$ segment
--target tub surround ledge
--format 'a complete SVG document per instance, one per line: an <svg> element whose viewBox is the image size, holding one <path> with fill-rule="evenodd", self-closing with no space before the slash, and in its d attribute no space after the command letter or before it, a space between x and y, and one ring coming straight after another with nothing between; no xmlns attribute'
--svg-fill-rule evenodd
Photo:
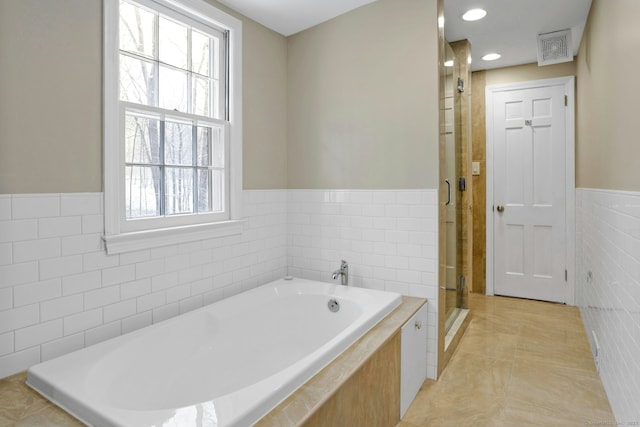
<svg viewBox="0 0 640 427"><path fill-rule="evenodd" d="M389 363L398 374L390 378L384 378L388 389L383 393L398 402L393 404L384 416L399 421L399 376L400 362L399 345L400 329L405 322L413 316L427 300L414 297L403 297L401 305L392 312L333 361L277 406L257 423L258 427L273 426L317 425L328 417L345 416L340 405L336 405L337 400L344 400L346 394L352 394L349 389L361 390L374 375L367 372L381 363ZM13 376L0 380L0 398L3 402L12 401L11 407L2 407L0 411L0 423L19 423L25 426L38 426L45 420L55 420L58 426L80 426L84 425L25 385L26 371ZM361 407L361 411L355 411L346 405L341 407L352 411L352 417L359 417L363 411L371 411L371 408Z"/></svg>
<svg viewBox="0 0 640 427"><path fill-rule="evenodd" d="M255 427L286 427L303 425L307 427L325 425L332 425L330 420L338 420L341 425L361 425L364 418L371 417L372 423L364 423L373 426L395 425L399 422L400 394L400 329L427 301L422 298L404 296L400 305L373 328L264 417L256 423ZM385 384L379 388L377 384ZM368 391L362 394L363 389Z"/></svg>

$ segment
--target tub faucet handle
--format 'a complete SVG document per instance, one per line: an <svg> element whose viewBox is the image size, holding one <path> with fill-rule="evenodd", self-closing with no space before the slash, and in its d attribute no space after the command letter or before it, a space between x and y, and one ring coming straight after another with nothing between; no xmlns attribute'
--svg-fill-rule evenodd
<svg viewBox="0 0 640 427"><path fill-rule="evenodd" d="M349 266L347 262L348 261L343 260L342 259L341 264L339 269L333 272L332 277L335 280L339 275L341 279L341 284L345 286L348 286L348 282Z"/></svg>

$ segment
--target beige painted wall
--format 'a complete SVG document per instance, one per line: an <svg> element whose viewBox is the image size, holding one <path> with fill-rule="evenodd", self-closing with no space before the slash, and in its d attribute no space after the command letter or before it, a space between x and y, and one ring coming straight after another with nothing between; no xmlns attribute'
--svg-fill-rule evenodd
<svg viewBox="0 0 640 427"><path fill-rule="evenodd" d="M572 76L576 75L576 61L574 57L574 61L570 62L544 66L540 67L535 63L496 69L486 70L486 86L498 84L507 84L527 81L547 79L565 76Z"/></svg>
<svg viewBox="0 0 640 427"><path fill-rule="evenodd" d="M640 33L638 29L637 16L640 12L640 3L636 0L593 0L591 10L578 56L577 79L577 124L576 187L640 191L640 144L638 140L638 99L640 95L640 81L637 76L640 65Z"/></svg>
<svg viewBox="0 0 640 427"><path fill-rule="evenodd" d="M74 0L54 1L30 0L0 0L0 193L31 193L100 191L102 185L101 106L101 39L102 2L98 0Z"/></svg>
<svg viewBox="0 0 640 427"><path fill-rule="evenodd" d="M243 19L243 35L244 39L243 62L243 118L244 122L243 145L243 185L245 189L280 189L287 187L287 146L286 123L287 118L286 103L287 84L286 71L287 46L285 37L236 13L237 18Z"/></svg>
<svg viewBox="0 0 640 427"><path fill-rule="evenodd" d="M420 0L380 0L288 38L287 107L289 188L436 188L438 179L438 65L437 2Z"/></svg>
<svg viewBox="0 0 640 427"><path fill-rule="evenodd" d="M211 0L210 1L243 21L244 103L244 188L432 188L437 186L437 58L436 1L413 0L381 0L287 39ZM0 194L102 191L102 27L102 2L98 0L60 0L56 2L0 0Z"/></svg>
<svg viewBox="0 0 640 427"><path fill-rule="evenodd" d="M53 1L31 0L0 0L0 193L94 192L102 190L102 0L63 0ZM244 188L285 188L286 182L286 38L212 1L217 6L243 20L244 103Z"/></svg>

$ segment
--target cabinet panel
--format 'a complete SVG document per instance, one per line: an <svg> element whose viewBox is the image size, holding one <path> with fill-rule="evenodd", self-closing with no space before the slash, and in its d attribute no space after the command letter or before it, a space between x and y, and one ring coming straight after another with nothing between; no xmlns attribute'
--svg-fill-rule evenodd
<svg viewBox="0 0 640 427"><path fill-rule="evenodd" d="M400 417L402 418L417 394L426 377L427 371L427 304L425 303L408 322L404 324L401 330L401 380L400 387L401 391L400 402Z"/></svg>

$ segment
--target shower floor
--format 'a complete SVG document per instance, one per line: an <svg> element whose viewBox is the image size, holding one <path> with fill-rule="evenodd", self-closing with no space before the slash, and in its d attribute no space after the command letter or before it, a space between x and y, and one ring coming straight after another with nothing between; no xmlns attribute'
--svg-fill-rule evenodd
<svg viewBox="0 0 640 427"><path fill-rule="evenodd" d="M469 312L469 309L456 309L457 313L453 319L450 318L453 322L447 331L445 338L445 351L446 351L458 332L459 328L461 327Z"/></svg>

